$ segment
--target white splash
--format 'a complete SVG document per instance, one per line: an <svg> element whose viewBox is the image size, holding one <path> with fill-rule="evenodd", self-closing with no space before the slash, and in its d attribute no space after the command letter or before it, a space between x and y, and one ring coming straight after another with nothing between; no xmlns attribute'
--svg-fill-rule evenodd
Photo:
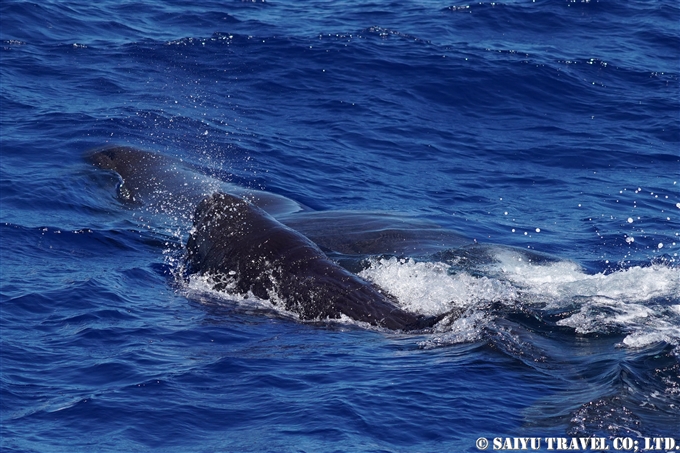
<svg viewBox="0 0 680 453"><path fill-rule="evenodd" d="M460 343L468 343L478 341L482 338L482 328L494 319L486 313L481 311L477 311L456 319L450 324L445 321L440 322L435 328L433 334L423 341L418 344L422 349L430 349Z"/></svg>
<svg viewBox="0 0 680 453"><path fill-rule="evenodd" d="M201 300L199 296L205 295L209 296L211 303L219 303L221 302L231 304L235 303L244 308L275 310L287 315L296 315L282 309L282 303L277 307L276 300L263 300L251 293L245 294L239 294L235 287L235 281L232 286L228 285L224 290L218 291L214 289L215 282L211 276L194 274L190 276L185 286L185 290L190 298Z"/></svg>
<svg viewBox="0 0 680 453"><path fill-rule="evenodd" d="M640 347L656 342L663 341L676 345L680 344L680 309L678 305L669 305L669 301L676 300L680 294L680 269L664 265L637 266L611 273L586 274L577 264L567 261L556 262L545 265L533 265L522 259L521 255L506 252L497 254L497 268L501 276L516 285L527 298L523 302L543 303L549 308L565 307L575 303L580 305L580 310L567 318L561 320L556 324L574 328L577 333L607 332L613 329L620 330L628 334L623 341L623 346Z"/></svg>
<svg viewBox="0 0 680 453"><path fill-rule="evenodd" d="M581 297L597 297L634 302L642 302L662 297L680 294L680 270L662 265L655 265L647 267L633 267L612 273L586 274L578 264L570 261L561 261L540 265L529 263L520 253L502 252L495 257L498 261L495 266L500 278L507 279L526 293L533 294L542 302L559 299Z"/></svg>
<svg viewBox="0 0 680 453"><path fill-rule="evenodd" d="M368 280L387 290L399 300L401 306L408 311L429 315L435 315L447 312L454 308L464 308L475 304L481 301L508 299L514 300L516 296L515 290L511 285L496 279L485 277L475 277L465 273L449 274L450 265L438 262L416 262L411 259L398 259L393 257L388 259L378 259L372 261L370 267L362 271L359 275Z"/></svg>

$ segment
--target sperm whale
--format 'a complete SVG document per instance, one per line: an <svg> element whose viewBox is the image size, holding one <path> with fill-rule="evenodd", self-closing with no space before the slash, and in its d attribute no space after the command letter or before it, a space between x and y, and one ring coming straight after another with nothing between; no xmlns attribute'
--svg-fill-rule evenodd
<svg viewBox="0 0 680 453"><path fill-rule="evenodd" d="M281 306L304 320L331 320L345 317L379 327L397 330L410 330L430 327L444 316L428 317L409 312L399 307L398 301L384 290L354 274L333 261L308 237L276 220L273 215L286 216L293 212L304 210L304 206L284 197L259 191L250 191L209 178L175 159L129 147L110 147L91 152L88 158L98 168L115 171L120 176L119 197L126 202L154 205L160 210L175 209L178 205L191 210L194 227L186 244L187 258L191 272L207 276L215 290L254 296Z"/></svg>

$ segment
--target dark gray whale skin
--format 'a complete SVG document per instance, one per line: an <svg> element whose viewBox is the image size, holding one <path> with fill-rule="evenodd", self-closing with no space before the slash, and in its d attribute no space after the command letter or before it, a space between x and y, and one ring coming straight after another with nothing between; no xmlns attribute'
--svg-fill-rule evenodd
<svg viewBox="0 0 680 453"><path fill-rule="evenodd" d="M248 199L272 215L283 215L303 210L307 208L290 199L273 193L247 189L207 176L181 160L153 152L142 150L127 146L112 145L98 148L88 152L85 159L102 170L112 170L120 176L121 180L118 190L119 199L125 203L142 205L162 213L192 212L202 199L216 191L225 191Z"/></svg>
<svg viewBox="0 0 680 453"><path fill-rule="evenodd" d="M444 316L427 318L404 311L397 306L393 297L330 260L316 245L300 233L285 226L254 205L240 198L224 193L216 193L204 199L198 206L194 216L194 229L187 243L189 261L193 271L212 276L216 291L229 288L243 294L250 292L259 298L283 304L287 310L297 313L302 320L340 319L341 315L376 326L398 330L422 329L433 325Z"/></svg>

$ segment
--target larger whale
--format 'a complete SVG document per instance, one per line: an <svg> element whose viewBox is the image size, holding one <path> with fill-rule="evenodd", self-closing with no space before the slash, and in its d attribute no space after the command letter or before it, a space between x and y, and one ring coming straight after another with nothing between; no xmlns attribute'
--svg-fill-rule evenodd
<svg viewBox="0 0 680 453"><path fill-rule="evenodd" d="M398 301L384 290L352 273L329 258L316 243L272 216L278 216L295 224L294 212L305 210L304 206L284 197L260 191L250 191L209 178L177 160L154 153L127 147L108 147L89 153L89 160L97 167L114 171L120 176L119 195L123 200L148 205L162 212L175 210L181 206L192 211L193 230L187 242L187 255L191 271L208 277L215 290L254 296L282 306L304 320L322 320L348 318L393 330L410 330L430 327L445 316L427 317L406 311L398 306ZM396 248L414 242L404 241L393 232L385 235L371 231L371 246L380 250ZM323 225L323 216L306 221L296 221L301 226L309 223L321 238L329 239L319 232L319 221ZM342 247L353 248L340 241Z"/></svg>
<svg viewBox="0 0 680 453"><path fill-rule="evenodd" d="M200 202L194 217L195 228L187 243L188 254L191 266L200 273L212 276L215 290L230 289L242 294L251 293L260 298L283 304L286 310L296 313L301 319L310 320L338 319L343 316L377 326L405 330L424 328L436 323L437 318L425 318L405 311L398 307L395 299L383 290L341 267L329 258L310 240L298 232L287 227L250 202L225 193L216 193Z"/></svg>

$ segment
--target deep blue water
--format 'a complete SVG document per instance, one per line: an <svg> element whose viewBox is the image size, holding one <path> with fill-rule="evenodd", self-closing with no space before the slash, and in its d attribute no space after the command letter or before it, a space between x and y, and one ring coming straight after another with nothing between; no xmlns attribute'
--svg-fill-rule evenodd
<svg viewBox="0 0 680 453"><path fill-rule="evenodd" d="M542 0L498 3L309 1L28 2L3 0L0 9L1 136L0 443L2 451L474 451L477 437L558 436L644 439L655 436L680 438L680 12L676 1ZM191 225L183 218L157 218L116 198L116 177L93 168L84 158L87 149L107 144L131 145L181 159L224 181L281 194L317 210L377 211L415 216L459 233L478 245L429 257L371 256L361 275L391 292L410 310L430 314L455 305L466 310L461 318L422 334L396 333L345 322L301 322L265 302L218 294L182 274L183 245Z"/></svg>

